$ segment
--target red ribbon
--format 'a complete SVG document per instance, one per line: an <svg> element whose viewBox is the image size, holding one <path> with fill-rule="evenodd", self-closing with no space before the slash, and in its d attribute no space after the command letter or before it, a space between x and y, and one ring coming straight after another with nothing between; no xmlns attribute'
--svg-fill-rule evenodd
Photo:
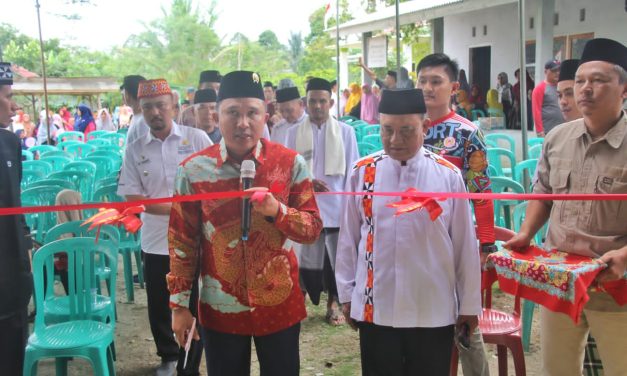
<svg viewBox="0 0 627 376"><path fill-rule="evenodd" d="M141 228L142 224L141 220L136 215L145 211L145 207L142 205L126 208L121 214L118 210L111 208L108 209L100 208L98 213L84 221L82 225L86 225L91 224L88 230L97 229L95 240L97 243L99 236L101 227L104 225L115 225L119 226L122 225L129 233L136 233Z"/></svg>
<svg viewBox="0 0 627 376"><path fill-rule="evenodd" d="M580 200L585 201L627 201L627 194L522 194L500 193L475 193L453 192L365 192L316 192L315 195L377 196L388 197L423 197L441 200L450 198L455 199L464 199L479 200L483 199L500 200L539 200L562 201ZM45 212L77 210L107 208L113 208L121 210L140 205L148 206L153 204L210 200L237 198L251 196L253 192L235 191L214 192L180 196L148 199L130 202L100 203L69 205L39 206L0 208L0 215L8 215L27 214ZM277 193L272 188L268 192Z"/></svg>
<svg viewBox="0 0 627 376"><path fill-rule="evenodd" d="M395 216L415 211L415 210L426 209L432 221L436 220L442 212L442 209L434 198L410 196L403 196L400 201L386 204L387 207L393 208L397 209ZM410 188L404 193L411 194L419 191L414 188Z"/></svg>

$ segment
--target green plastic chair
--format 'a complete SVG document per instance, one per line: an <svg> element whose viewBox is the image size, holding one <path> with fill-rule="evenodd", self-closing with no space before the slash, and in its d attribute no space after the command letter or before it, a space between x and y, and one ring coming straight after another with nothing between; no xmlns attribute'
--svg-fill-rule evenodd
<svg viewBox="0 0 627 376"><path fill-rule="evenodd" d="M470 120L474 121L478 120L478 118L482 117L486 117L486 115L484 111L480 109L474 109L472 110L471 111L471 115L472 119Z"/></svg>
<svg viewBox="0 0 627 376"><path fill-rule="evenodd" d="M77 144L72 144L67 146L65 150L69 153L71 153L75 159L79 159L83 157L96 150L97 150L97 146L87 143L75 143Z"/></svg>
<svg viewBox="0 0 627 376"><path fill-rule="evenodd" d="M536 145L543 145L544 141L544 138L540 137L535 137L537 138L529 138L527 144L528 148L530 148Z"/></svg>
<svg viewBox="0 0 627 376"><path fill-rule="evenodd" d="M529 148L528 157L530 159L538 159L541 157L543 145L541 144L539 145L535 145Z"/></svg>
<svg viewBox="0 0 627 376"><path fill-rule="evenodd" d="M505 227L512 230L511 215L511 207L515 206L521 202L521 200L494 200L495 226ZM521 194L525 193L524 188L518 182L506 177L494 177L490 179L492 192L497 193L517 193Z"/></svg>
<svg viewBox="0 0 627 376"><path fill-rule="evenodd" d="M497 148L504 148L498 142L504 141L507 145L506 149L510 150L515 156L516 154L515 141L513 137L507 134L499 133L491 133L484 136L486 143L490 142L495 143Z"/></svg>
<svg viewBox="0 0 627 376"><path fill-rule="evenodd" d="M119 146L110 144L108 145L101 145L96 147L95 151L103 152L112 153L116 155L123 156L122 150Z"/></svg>
<svg viewBox="0 0 627 376"><path fill-rule="evenodd" d="M39 159L43 159L51 157L58 156L65 157L73 160L74 158L72 154L67 152L68 151L60 150L57 150L53 151L47 151L42 153Z"/></svg>
<svg viewBox="0 0 627 376"><path fill-rule="evenodd" d="M498 148L500 147L498 143L499 142L497 142L493 140L486 139L485 142L486 146L492 148Z"/></svg>
<svg viewBox="0 0 627 376"><path fill-rule="evenodd" d="M45 321L48 323L55 323L64 322L69 320L69 304L70 300L67 295L61 296L54 295L54 276L50 274L46 273L47 279L44 303ZM89 225L83 225L83 221L72 221L59 224L49 229L45 236L45 244L67 237L84 237L93 238L94 243L98 230L96 229L89 231ZM97 289L96 304L93 309L91 319L107 323L111 321L107 305L115 304L115 301L111 301L109 296L102 295L98 285ZM104 225L100 228L98 241L109 241L118 247L120 240L120 236L117 227L110 225ZM100 281L106 281L109 294L112 288L110 277L111 277L110 266L106 264L105 259L98 259L96 265L95 271Z"/></svg>
<svg viewBox="0 0 627 376"><path fill-rule="evenodd" d="M106 259L111 266L111 279L115 280L117 269L117 254L115 245L107 241L94 242L94 238L83 238L79 237L59 240L46 244L35 253L33 259L33 270L37 271L46 269L49 276L54 272L51 268L55 253L64 252L68 255L69 309L69 321L61 323L51 324L46 323L44 309L38 309L35 318L33 334L29 337L25 355L23 375L37 375L37 363L44 358L54 358L56 362L56 375L67 375L67 360L77 357L88 359L92 363L94 375L103 376L115 375L114 356L114 338L115 320L105 323L91 319L97 301L93 292L97 283L94 273L96 256ZM36 307L44 307L44 284L43 273L34 273L35 301ZM114 318L114 306L110 305L109 317ZM115 289L111 289L110 301L115 301Z"/></svg>
<svg viewBox="0 0 627 376"><path fill-rule="evenodd" d="M524 351L528 352L530 348L531 330L532 328L533 316L536 305L533 301L523 300L522 317L522 331L521 335L523 344ZM519 232L523 222L527 210L528 202L523 202L514 207L514 231ZM548 221L536 234L534 237L534 242L541 247L544 238L548 229Z"/></svg>
<svg viewBox="0 0 627 376"><path fill-rule="evenodd" d="M84 144L84 142L77 140L70 140L66 141L60 142L56 145L58 150L63 150L63 151L67 150L67 147L71 145L82 144Z"/></svg>
<svg viewBox="0 0 627 376"><path fill-rule="evenodd" d="M95 179L97 181L104 178L109 177L114 173L117 172L114 168L114 163L115 163L113 159L109 157L97 156L91 156L89 155L80 160L84 161L88 161L95 164L97 168Z"/></svg>
<svg viewBox="0 0 627 376"><path fill-rule="evenodd" d="M503 176L512 177L512 171L515 169L516 165L515 155L509 150L502 148L487 148L487 157L489 164L495 167L499 176ZM503 167L502 160L500 160L504 157L509 161L509 167Z"/></svg>
<svg viewBox="0 0 627 376"><path fill-rule="evenodd" d="M44 179L36 181L30 183L27 188L32 188L50 186L55 186L59 187L63 189L69 189L78 191L78 188L74 182L62 179L43 178Z"/></svg>
<svg viewBox="0 0 627 376"><path fill-rule="evenodd" d="M372 135L379 135L380 133L380 125L376 124L374 125L372 125L364 126L363 131L363 136Z"/></svg>
<svg viewBox="0 0 627 376"><path fill-rule="evenodd" d="M40 171L45 177L54 170L52 164L47 161L43 160L34 160L32 161L24 161L22 164L22 171Z"/></svg>
<svg viewBox="0 0 627 376"><path fill-rule="evenodd" d="M25 161L33 161L35 158L34 154L31 151L27 150L22 150L22 160Z"/></svg>
<svg viewBox="0 0 627 376"><path fill-rule="evenodd" d="M22 172L21 189L23 190L27 188L31 183L41 180L45 178L45 174L42 171L38 170L23 170Z"/></svg>
<svg viewBox="0 0 627 376"><path fill-rule="evenodd" d="M97 192L100 188L112 185L115 185L117 188L118 182L118 177L116 176L112 176L100 180L95 182L95 191Z"/></svg>
<svg viewBox="0 0 627 376"><path fill-rule="evenodd" d="M117 134L118 133L122 134L127 135L129 128L127 127L125 128L120 128L117 130Z"/></svg>
<svg viewBox="0 0 627 376"><path fill-rule="evenodd" d="M83 199L87 200L91 200L93 195L94 179L94 174L85 171L71 170L60 171L51 173L48 177L48 179L56 179L65 180L74 183L78 187L78 191L80 192Z"/></svg>
<svg viewBox="0 0 627 376"><path fill-rule="evenodd" d="M488 108L487 111L488 117L503 117L505 116L503 111L499 109L493 108Z"/></svg>
<svg viewBox="0 0 627 376"><path fill-rule="evenodd" d="M56 196L63 188L56 185L44 185L42 186L30 187L22 191L21 196L22 206L27 207L36 206L34 207L45 206L50 206L55 204ZM30 229L33 240L39 244L43 244L45 235L48 230L56 225L57 216L55 212L41 212L37 213L25 214L25 220Z"/></svg>
<svg viewBox="0 0 627 376"><path fill-rule="evenodd" d="M343 122L347 124L349 124L357 120L360 120L355 117L351 116L343 116L339 118L339 121Z"/></svg>
<svg viewBox="0 0 627 376"><path fill-rule="evenodd" d="M96 150L87 155L90 157L104 157L110 160L110 162L112 165L112 171L117 172L120 170L123 161L123 157L121 152L115 152L104 150Z"/></svg>
<svg viewBox="0 0 627 376"><path fill-rule="evenodd" d="M39 145L31 147L27 150L29 151L36 155L36 158L40 158L43 153L46 152L51 151L55 151L59 150L55 147L50 145Z"/></svg>
<svg viewBox="0 0 627 376"><path fill-rule="evenodd" d="M514 172L514 180L521 184L525 188L527 192L531 192L533 184L533 180L538 162L538 159L529 159L517 163ZM524 181L526 175L528 178L529 185L525 186Z"/></svg>
<svg viewBox="0 0 627 376"><path fill-rule="evenodd" d="M359 142L357 143L360 156L361 157L363 157L376 152L380 150L377 146L366 142Z"/></svg>
<svg viewBox="0 0 627 376"><path fill-rule="evenodd" d="M96 164L92 162L83 160L74 161L69 163L64 167L63 171L81 171L86 172L93 176L95 176L97 169Z"/></svg>
<svg viewBox="0 0 627 376"><path fill-rule="evenodd" d="M467 119L469 119L468 113L462 108L460 107L458 107L456 111L456 115L457 114Z"/></svg>
<svg viewBox="0 0 627 376"><path fill-rule="evenodd" d="M87 137L88 142L90 140L96 139L104 135L111 133L110 131L102 130L91 131L87 136Z"/></svg>
<svg viewBox="0 0 627 376"><path fill-rule="evenodd" d="M494 166L488 165L488 169L487 167L488 172L488 176L491 177L495 177L499 176L498 173L498 172Z"/></svg>
<svg viewBox="0 0 627 376"><path fill-rule="evenodd" d="M49 156L42 159L48 162L52 165L53 171L62 171L65 166L71 162L72 162L72 159L64 156Z"/></svg>
<svg viewBox="0 0 627 376"><path fill-rule="evenodd" d="M372 135L367 135L363 136L362 141L364 143L368 143L373 145L379 149L376 150L381 150L382 146L382 143L381 138L379 134L370 134Z"/></svg>
<svg viewBox="0 0 627 376"><path fill-rule="evenodd" d="M112 145L117 145L121 147L124 147L126 142L126 136L125 134L117 133L108 133L110 134L103 135L99 138L109 140Z"/></svg>
<svg viewBox="0 0 627 376"><path fill-rule="evenodd" d="M96 146L111 145L110 141L105 139L97 138L93 139L90 139L85 143Z"/></svg>
<svg viewBox="0 0 627 376"><path fill-rule="evenodd" d="M71 140L74 140L83 142L85 141L85 137L84 133L77 131L66 131L68 132L63 132L59 137L59 142L63 142Z"/></svg>

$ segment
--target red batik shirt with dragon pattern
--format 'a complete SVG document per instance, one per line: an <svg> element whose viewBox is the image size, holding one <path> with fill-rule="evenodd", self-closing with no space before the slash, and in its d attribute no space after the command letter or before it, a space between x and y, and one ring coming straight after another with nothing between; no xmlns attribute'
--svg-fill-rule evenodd
<svg viewBox="0 0 627 376"><path fill-rule="evenodd" d="M189 298L198 264L200 268L199 317L201 325L209 329L232 334L261 336L273 333L295 325L307 316L299 283L297 258L292 243L313 243L318 237L323 226L314 196L312 181L305 161L300 155L278 144L261 140L248 158L256 162L256 175L252 186L278 189L272 193L280 203L279 214L273 219L267 218L253 210L251 214L251 230L247 241L241 241L242 198L233 198L173 203L168 234L171 263L171 271L167 276L171 307L189 307ZM183 195L241 190L240 177L240 165L227 156L226 147L223 141L187 158L179 167L175 187L175 195Z"/></svg>

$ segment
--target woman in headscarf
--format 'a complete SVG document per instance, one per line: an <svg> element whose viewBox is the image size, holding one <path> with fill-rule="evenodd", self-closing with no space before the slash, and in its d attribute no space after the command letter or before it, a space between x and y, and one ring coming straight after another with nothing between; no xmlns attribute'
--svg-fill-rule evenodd
<svg viewBox="0 0 627 376"><path fill-rule="evenodd" d="M361 98L361 90L360 86L356 83L351 83L349 86L350 91L350 95L345 106L344 110L345 114L349 114L353 108L354 107L360 102Z"/></svg>
<svg viewBox="0 0 627 376"><path fill-rule="evenodd" d="M509 130L513 128L514 119L512 119L513 111L512 112L514 102L513 97L513 90L512 86L508 81L508 76L506 72L500 72L497 77L497 81L498 101L502 104L503 110L505 116L506 126Z"/></svg>
<svg viewBox="0 0 627 376"><path fill-rule="evenodd" d="M400 72L397 85L397 88L402 89L410 89L414 88L414 83L409 76L409 74L408 70L404 67L400 67Z"/></svg>
<svg viewBox="0 0 627 376"><path fill-rule="evenodd" d="M379 124L379 111L378 113L379 99L373 93L369 84L365 84L362 86L361 107L360 119L370 124Z"/></svg>
<svg viewBox="0 0 627 376"><path fill-rule="evenodd" d="M466 91L466 93L470 93L471 89L467 79L466 73L464 69L460 69L458 76L458 81L460 85L459 89L462 90Z"/></svg>
<svg viewBox="0 0 627 376"><path fill-rule="evenodd" d="M84 104L80 104L78 107L78 119L75 123L74 128L77 131L83 132L86 136L92 131L96 130L96 126L93 115L91 110L88 106Z"/></svg>
<svg viewBox="0 0 627 376"><path fill-rule="evenodd" d="M98 117L96 120L96 129L98 130L113 131L117 131L117 127L114 124L112 120L111 116L106 108L105 108L98 110Z"/></svg>
<svg viewBox="0 0 627 376"><path fill-rule="evenodd" d="M475 84L473 84L471 88L469 99L470 104L472 105L472 109L485 111L485 105L486 103L484 98L481 92L479 85Z"/></svg>
<svg viewBox="0 0 627 376"><path fill-rule="evenodd" d="M535 86L535 84L528 71L525 68L526 78L526 87L527 93L526 97L527 103L527 122L528 130L533 130L533 120L531 104L531 94ZM515 99L516 117L517 119L521 119L520 110L521 107L520 102L520 69L515 70L515 76L517 80L516 84L513 87L513 91ZM521 128L515 127L519 130Z"/></svg>
<svg viewBox="0 0 627 376"><path fill-rule="evenodd" d="M61 134L65 132L64 120L63 120L62 116L58 114L54 114L52 118L52 123L57 129L54 138L56 140L58 140Z"/></svg>

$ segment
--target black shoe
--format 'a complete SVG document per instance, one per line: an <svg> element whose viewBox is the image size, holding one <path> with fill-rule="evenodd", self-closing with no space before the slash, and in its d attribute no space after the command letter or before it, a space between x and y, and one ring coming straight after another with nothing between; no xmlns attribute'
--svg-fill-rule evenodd
<svg viewBox="0 0 627 376"><path fill-rule="evenodd" d="M162 361L161 365L157 368L156 372L156 376L176 376L177 370L176 372L177 361Z"/></svg>

